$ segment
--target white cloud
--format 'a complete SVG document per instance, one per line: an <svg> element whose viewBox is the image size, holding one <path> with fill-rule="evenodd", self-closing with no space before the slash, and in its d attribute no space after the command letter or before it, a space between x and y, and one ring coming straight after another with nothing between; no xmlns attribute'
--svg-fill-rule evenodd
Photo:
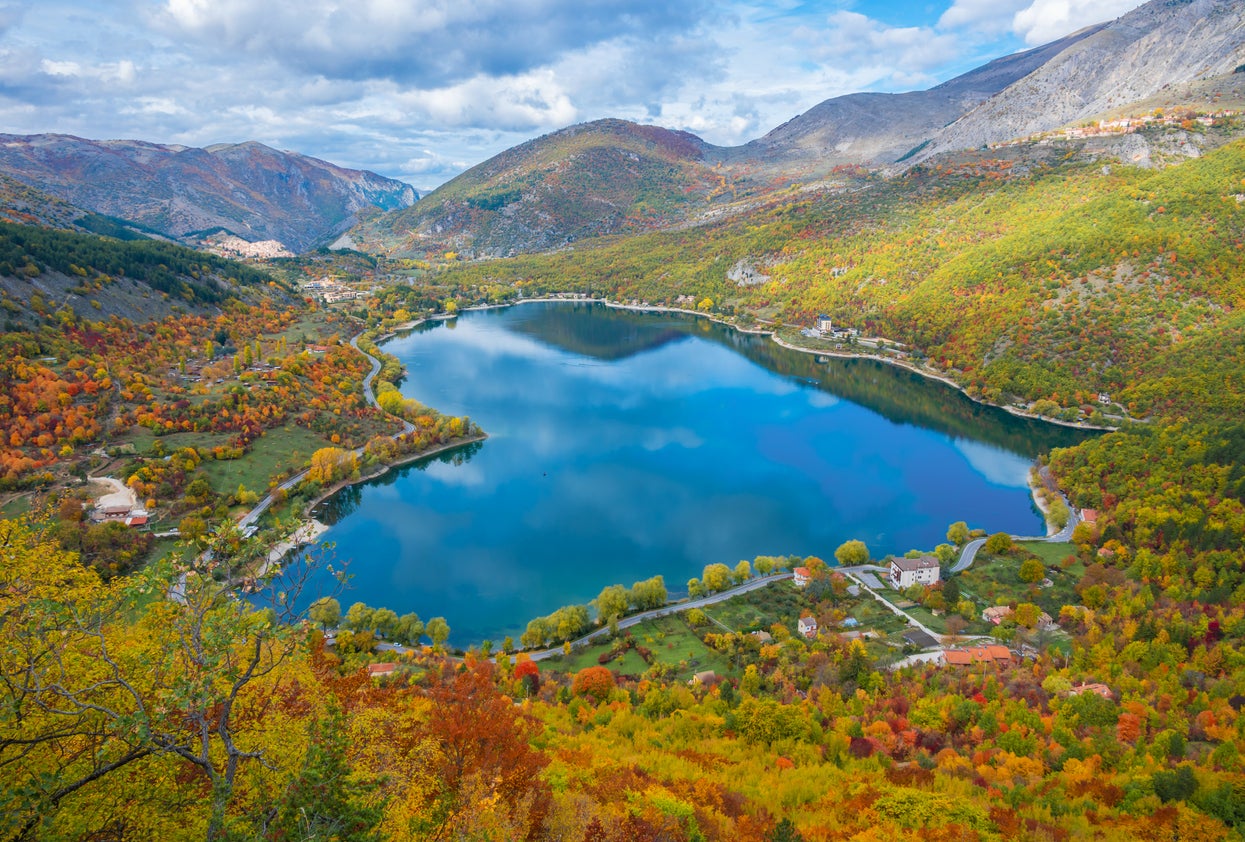
<svg viewBox="0 0 1245 842"><path fill-rule="evenodd" d="M929 27L892 27L857 12L841 11L829 16L828 39L820 52L823 58L834 57L839 65L867 64L893 67L905 71L930 71L955 58L960 48L959 38L953 34L937 32Z"/></svg>
<svg viewBox="0 0 1245 842"><path fill-rule="evenodd" d="M1087 26L1112 20L1140 5L1139 0L1034 0L1029 6L1016 12L1012 29L1030 45L1040 45L1056 40Z"/></svg>
<svg viewBox="0 0 1245 842"><path fill-rule="evenodd" d="M955 0L939 19L938 29L964 29L983 35L998 35L1011 30L1015 13L1023 8L1029 0Z"/></svg>

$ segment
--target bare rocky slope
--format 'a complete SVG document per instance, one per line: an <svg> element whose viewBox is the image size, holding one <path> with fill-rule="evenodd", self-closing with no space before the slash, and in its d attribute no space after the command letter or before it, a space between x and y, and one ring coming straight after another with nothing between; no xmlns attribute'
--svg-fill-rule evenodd
<svg viewBox="0 0 1245 842"><path fill-rule="evenodd" d="M740 147L715 150L710 154L730 163L748 163L766 168L805 174L823 172L839 165L854 164L870 166L893 163L908 156L953 121L1101 29L1097 25L1041 47L1003 57L928 90L899 93L858 93L828 99L763 136Z"/></svg>
<svg viewBox="0 0 1245 842"><path fill-rule="evenodd" d="M1078 40L1039 67L990 98L929 139L929 143L909 160L918 162L943 152L983 146L1044 132L1155 96L1173 86L1230 74L1245 62L1245 4L1237 0L1153 0Z"/></svg>
<svg viewBox="0 0 1245 842"><path fill-rule="evenodd" d="M328 241L354 224L357 212L369 208L394 210L412 205L418 197L410 185L369 172L342 168L318 159L273 149L255 142L196 148L129 140L95 141L64 135L48 134L28 136L0 135L0 173L86 210L135 222L167 236L184 239L222 228L248 241L277 240L293 251L303 251Z"/></svg>

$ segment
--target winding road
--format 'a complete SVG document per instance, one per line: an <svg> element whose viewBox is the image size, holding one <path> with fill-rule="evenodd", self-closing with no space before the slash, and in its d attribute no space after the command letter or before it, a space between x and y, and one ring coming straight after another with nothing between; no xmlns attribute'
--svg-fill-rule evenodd
<svg viewBox="0 0 1245 842"><path fill-rule="evenodd" d="M1047 490L1058 494L1068 508L1069 516L1067 524L1058 532L1045 536L1011 536L1014 541L1021 541L1059 543L1069 541L1075 528L1081 521L1079 513L1064 494L1055 485L1046 466L1038 471ZM949 573L959 573L969 568L973 563L979 550L983 547L987 539L978 538L965 545L959 559L950 569Z"/></svg>

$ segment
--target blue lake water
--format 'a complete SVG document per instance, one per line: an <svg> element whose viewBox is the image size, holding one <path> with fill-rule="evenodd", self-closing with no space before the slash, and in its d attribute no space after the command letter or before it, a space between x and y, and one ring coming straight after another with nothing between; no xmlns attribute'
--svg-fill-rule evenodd
<svg viewBox="0 0 1245 842"><path fill-rule="evenodd" d="M338 559L349 560L350 587L340 598L344 607L355 601L447 619L457 646L519 634L532 617L594 598L604 586L662 574L673 593L708 564L784 553L830 558L840 542L859 537L876 557L941 543L948 524L961 518L977 528L1032 534L1043 531L1026 486L1027 471L1037 453L1079 440L1084 434L1015 417L974 403L950 388L894 367L868 361L823 359L782 349L771 341L692 318L621 311L590 304L530 304L507 309L469 312L452 322L411 332L385 344L410 370L402 392L446 413L471 416L491 437L477 446L395 470L380 479L347 489L320 508Z"/></svg>

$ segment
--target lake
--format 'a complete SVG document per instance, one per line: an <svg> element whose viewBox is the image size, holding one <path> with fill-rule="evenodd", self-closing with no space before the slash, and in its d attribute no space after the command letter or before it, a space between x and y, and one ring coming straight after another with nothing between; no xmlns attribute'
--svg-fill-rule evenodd
<svg viewBox="0 0 1245 842"><path fill-rule="evenodd" d="M961 519L986 530L1039 535L1044 528L1027 492L1026 475L1036 454L1083 439L1082 432L1020 418L973 402L953 389L898 368L866 360L819 359L702 319L671 314L644 314L585 303L534 304L465 313L453 322L422 327L384 345L409 368L401 392L445 413L471 416L491 437L485 442L404 467L338 494L318 509L339 560L349 560L350 587L340 598L344 608L356 601L448 619L456 646L520 634L530 618L594 598L604 586L663 575L671 592L682 591L706 564L789 554L827 558L845 539L863 539L876 558L943 542L948 524Z"/></svg>

